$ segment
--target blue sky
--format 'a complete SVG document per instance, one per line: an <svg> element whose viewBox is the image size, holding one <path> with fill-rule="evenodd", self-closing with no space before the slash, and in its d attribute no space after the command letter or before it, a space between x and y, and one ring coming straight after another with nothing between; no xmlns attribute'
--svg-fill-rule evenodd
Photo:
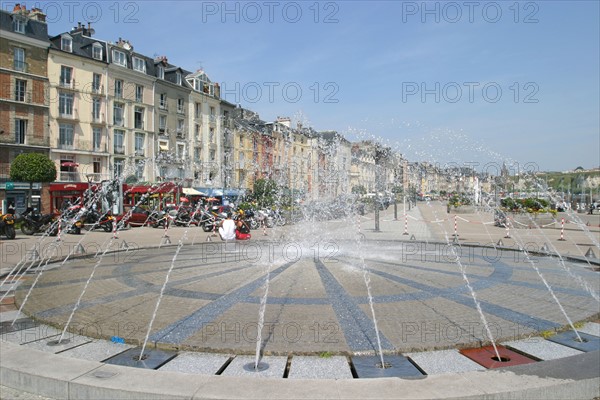
<svg viewBox="0 0 600 400"><path fill-rule="evenodd" d="M256 111L267 121L283 115L306 122L318 130L338 130L351 139L376 137L398 149L410 159L438 162L510 162L521 165L533 163L543 170L567 170L580 165L587 168L600 166L600 30L599 1L501 1L493 2L311 1L285 2L139 1L111 2L79 2L77 7L58 2L47 2L51 35L62 32L92 17L98 38L115 41L120 37L130 40L136 51L149 55L166 55L171 62L192 71L201 67L226 90L225 99Z"/></svg>

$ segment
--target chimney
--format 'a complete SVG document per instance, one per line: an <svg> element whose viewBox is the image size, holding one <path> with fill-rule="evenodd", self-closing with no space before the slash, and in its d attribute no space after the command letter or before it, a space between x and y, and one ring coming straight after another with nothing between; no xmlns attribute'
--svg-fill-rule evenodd
<svg viewBox="0 0 600 400"><path fill-rule="evenodd" d="M29 16L30 16L31 19L46 23L46 16L42 11L41 9L37 8L32 8Z"/></svg>

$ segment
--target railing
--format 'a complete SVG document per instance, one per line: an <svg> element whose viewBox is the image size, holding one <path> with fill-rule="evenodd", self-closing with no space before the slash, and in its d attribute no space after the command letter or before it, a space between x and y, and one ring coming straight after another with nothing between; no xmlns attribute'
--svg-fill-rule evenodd
<svg viewBox="0 0 600 400"><path fill-rule="evenodd" d="M62 88L73 89L75 88L75 79L73 78L69 81L65 81L61 78L59 82L59 86Z"/></svg>
<svg viewBox="0 0 600 400"><path fill-rule="evenodd" d="M28 63L27 63L23 61L14 60L14 70L22 72L27 72L28 68Z"/></svg>
<svg viewBox="0 0 600 400"><path fill-rule="evenodd" d="M100 113L99 115L95 115L92 111L92 122L95 123L103 123L105 122L105 118L104 113Z"/></svg>
<svg viewBox="0 0 600 400"><path fill-rule="evenodd" d="M92 84L92 90L91 88L92 93L96 94L100 94L103 93L103 85L98 86L100 87L94 87Z"/></svg>
<svg viewBox="0 0 600 400"><path fill-rule="evenodd" d="M158 104L159 109L164 110L168 110L168 106L166 101L164 102L160 102L159 100L159 106Z"/></svg>
<svg viewBox="0 0 600 400"><path fill-rule="evenodd" d="M63 113L59 111L59 118L64 119L77 120L79 119L78 114L78 110L74 108L71 111L71 113Z"/></svg>
<svg viewBox="0 0 600 400"><path fill-rule="evenodd" d="M58 149L67 150L74 150L75 148L74 144L74 140L69 141L61 140L59 139L57 142L57 147Z"/></svg>
<svg viewBox="0 0 600 400"><path fill-rule="evenodd" d="M114 145L114 154L118 154L123 155L125 154L125 147L123 146Z"/></svg>
<svg viewBox="0 0 600 400"><path fill-rule="evenodd" d="M186 133L185 129L181 129L179 127L176 131L176 136L179 138L184 138L186 134Z"/></svg>
<svg viewBox="0 0 600 400"><path fill-rule="evenodd" d="M143 121L135 121L134 124L134 129L142 129L142 130L144 129L144 125Z"/></svg>
<svg viewBox="0 0 600 400"><path fill-rule="evenodd" d="M145 149L141 148L143 149L136 149L135 152L135 156L141 156L141 157L145 156Z"/></svg>
<svg viewBox="0 0 600 400"><path fill-rule="evenodd" d="M186 108L182 107L177 106L177 113L180 114L185 114L185 109Z"/></svg>
<svg viewBox="0 0 600 400"><path fill-rule="evenodd" d="M78 182L82 181L80 172L62 172L61 170L60 175L60 181L67 182Z"/></svg>

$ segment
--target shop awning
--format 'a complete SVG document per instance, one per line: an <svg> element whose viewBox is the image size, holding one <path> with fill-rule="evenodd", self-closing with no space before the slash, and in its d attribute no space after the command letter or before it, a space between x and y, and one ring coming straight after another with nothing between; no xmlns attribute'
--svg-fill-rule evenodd
<svg viewBox="0 0 600 400"><path fill-rule="evenodd" d="M168 151L169 149L168 144L160 144L159 147L160 151Z"/></svg>
<svg viewBox="0 0 600 400"><path fill-rule="evenodd" d="M183 188L183 193L187 195L206 196L207 194L197 190L193 188Z"/></svg>

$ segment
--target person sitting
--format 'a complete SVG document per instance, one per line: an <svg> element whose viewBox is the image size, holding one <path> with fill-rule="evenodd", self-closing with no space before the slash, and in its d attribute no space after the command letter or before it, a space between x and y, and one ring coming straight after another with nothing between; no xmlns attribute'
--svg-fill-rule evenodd
<svg viewBox="0 0 600 400"><path fill-rule="evenodd" d="M219 234L222 240L227 241L236 239L236 225L232 218L231 214L229 212L226 217L222 222L219 228Z"/></svg>
<svg viewBox="0 0 600 400"><path fill-rule="evenodd" d="M248 240L251 238L250 229L247 223L241 219L238 219L236 223L236 229L235 233L237 241L238 240Z"/></svg>

